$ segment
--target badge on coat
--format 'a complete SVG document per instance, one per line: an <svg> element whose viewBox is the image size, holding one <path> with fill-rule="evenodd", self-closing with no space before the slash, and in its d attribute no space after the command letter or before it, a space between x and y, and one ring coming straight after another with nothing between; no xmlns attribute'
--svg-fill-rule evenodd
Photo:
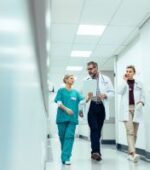
<svg viewBox="0 0 150 170"><path fill-rule="evenodd" d="M76 101L78 99L76 97L72 96L71 99L72 100Z"/></svg>

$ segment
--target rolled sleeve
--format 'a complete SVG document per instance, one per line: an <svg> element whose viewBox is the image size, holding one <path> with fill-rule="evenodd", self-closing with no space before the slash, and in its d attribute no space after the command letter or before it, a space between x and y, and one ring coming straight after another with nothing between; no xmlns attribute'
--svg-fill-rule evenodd
<svg viewBox="0 0 150 170"><path fill-rule="evenodd" d="M62 96L61 89L59 89L54 100L56 103L60 102L58 103L62 102Z"/></svg>

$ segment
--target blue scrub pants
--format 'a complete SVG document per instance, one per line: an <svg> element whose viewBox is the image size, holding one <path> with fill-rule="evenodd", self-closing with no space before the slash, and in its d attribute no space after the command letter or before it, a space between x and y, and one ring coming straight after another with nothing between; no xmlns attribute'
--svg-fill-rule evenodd
<svg viewBox="0 0 150 170"><path fill-rule="evenodd" d="M70 159L72 151L74 141L74 137L75 133L76 125L74 122L65 122L61 123L56 124L58 125L58 129L59 137L61 145L61 158L62 162L69 161L70 161Z"/></svg>

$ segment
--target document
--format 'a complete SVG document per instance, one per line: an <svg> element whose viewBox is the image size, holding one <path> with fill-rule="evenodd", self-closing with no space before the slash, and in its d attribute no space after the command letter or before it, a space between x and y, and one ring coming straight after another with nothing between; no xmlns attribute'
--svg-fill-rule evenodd
<svg viewBox="0 0 150 170"><path fill-rule="evenodd" d="M95 80L84 80L83 84L82 93L83 91L83 96L87 96L89 92L92 92L94 97L95 95L96 97L96 93L97 81Z"/></svg>

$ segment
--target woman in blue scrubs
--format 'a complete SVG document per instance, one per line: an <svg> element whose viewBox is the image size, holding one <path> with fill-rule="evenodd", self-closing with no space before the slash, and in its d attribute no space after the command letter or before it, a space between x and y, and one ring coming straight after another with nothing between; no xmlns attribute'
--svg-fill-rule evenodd
<svg viewBox="0 0 150 170"><path fill-rule="evenodd" d="M56 121L58 128L59 137L61 145L61 159L63 164L69 165L71 164L70 159L72 151L74 140L74 138L76 126L78 123L78 117L79 111L78 109L80 101L84 99L83 98L79 93L78 91L72 88L72 86L74 83L74 76L72 75L65 75L64 79L63 80L65 84L65 87L60 88L57 93L55 100L55 101L58 105L57 113L57 117Z"/></svg>

